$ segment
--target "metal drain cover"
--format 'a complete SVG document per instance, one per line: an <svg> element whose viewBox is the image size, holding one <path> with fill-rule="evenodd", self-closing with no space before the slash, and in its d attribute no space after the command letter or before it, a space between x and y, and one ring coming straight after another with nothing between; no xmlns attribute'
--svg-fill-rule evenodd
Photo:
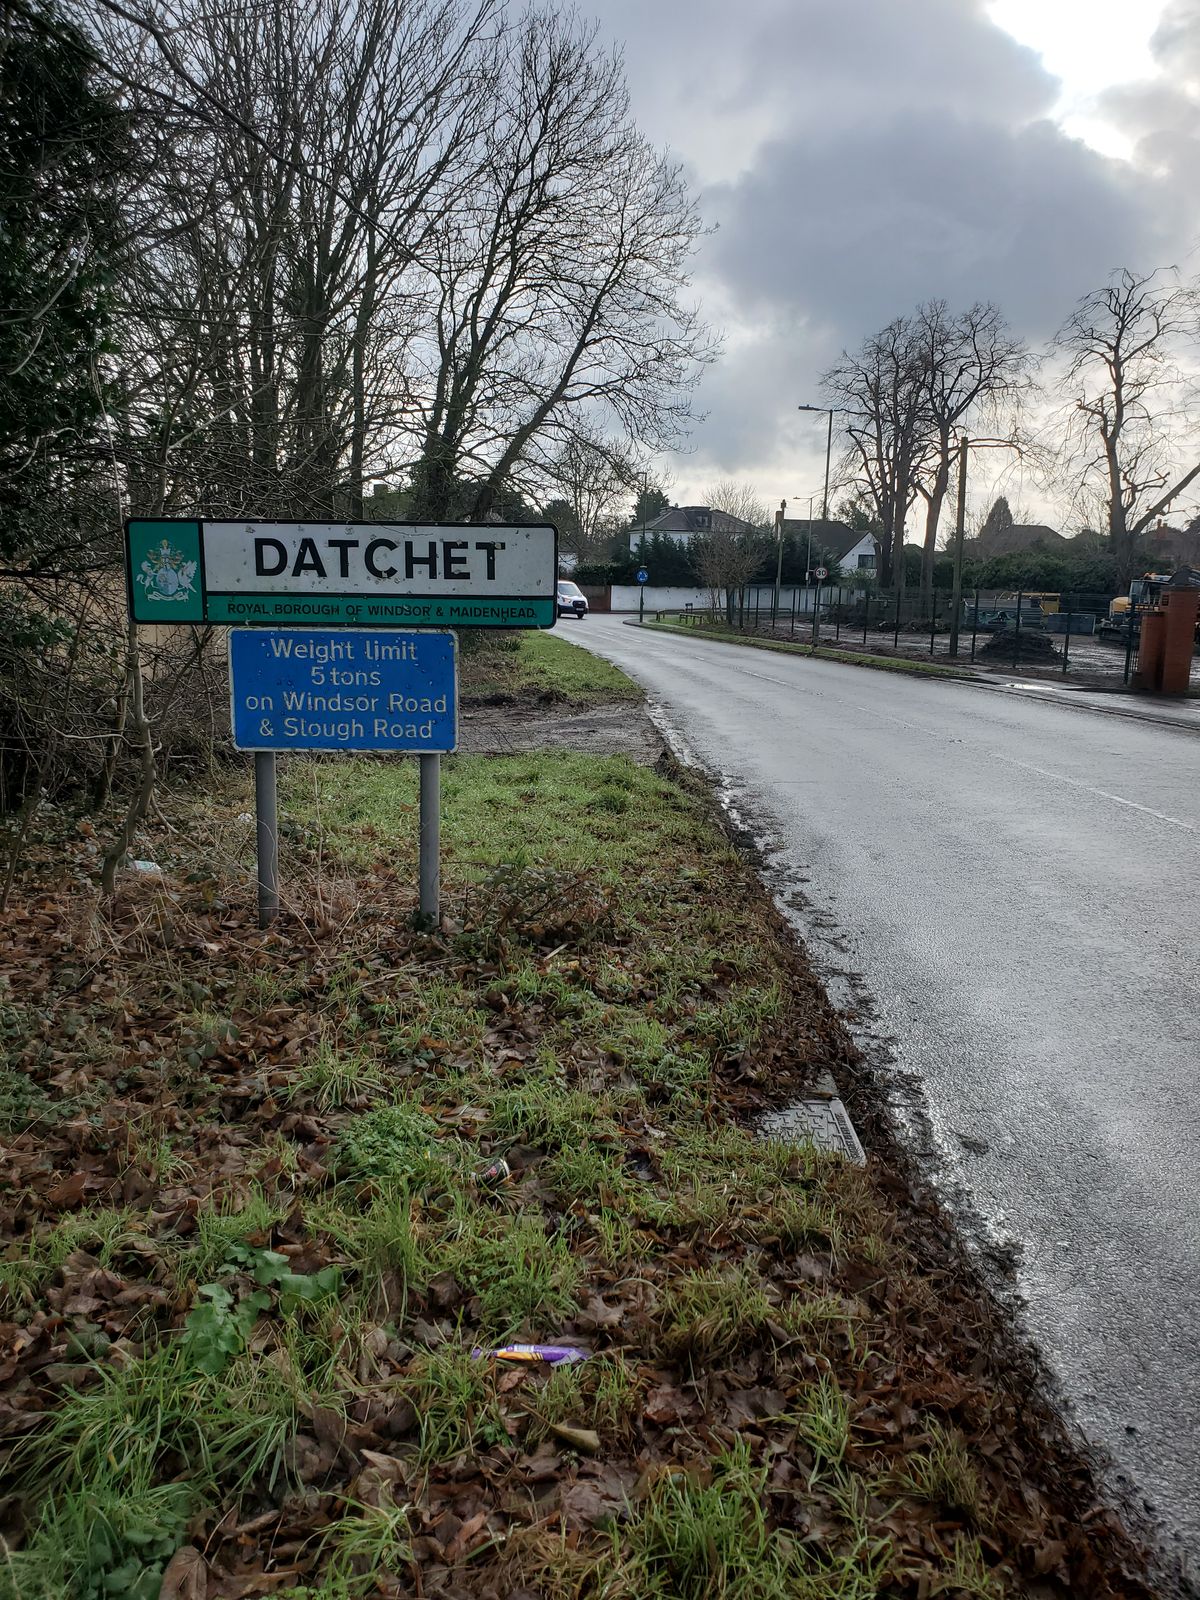
<svg viewBox="0 0 1200 1600"><path fill-rule="evenodd" d="M760 1120L759 1131L769 1138L810 1144L818 1149L838 1154L858 1166L866 1166L866 1157L845 1107L839 1097L822 1095L818 1098L802 1099L783 1109L769 1113Z"/></svg>

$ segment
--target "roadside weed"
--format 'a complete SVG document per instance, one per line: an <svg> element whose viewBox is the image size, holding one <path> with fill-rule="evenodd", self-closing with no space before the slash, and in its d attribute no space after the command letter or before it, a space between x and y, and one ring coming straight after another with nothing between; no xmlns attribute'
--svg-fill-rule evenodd
<svg viewBox="0 0 1200 1600"><path fill-rule="evenodd" d="M856 1310L839 1296L819 1293L811 1295L796 1295L778 1310L776 1320L789 1338L800 1342L809 1348L821 1348L827 1335L834 1329L848 1333L856 1319Z"/></svg>
<svg viewBox="0 0 1200 1600"><path fill-rule="evenodd" d="M204 1282L214 1278L229 1259L232 1247L256 1235L267 1235L284 1214L283 1207L267 1196L261 1186L257 1186L237 1198L242 1203L225 1207L219 1201L216 1209L201 1210L196 1219L195 1243L183 1262L196 1282Z"/></svg>
<svg viewBox="0 0 1200 1600"><path fill-rule="evenodd" d="M733 990L724 1001L697 1008L693 1025L720 1053L729 1054L750 1049L759 1041L767 1027L779 1019L783 1008L783 992L777 980L767 984L749 985Z"/></svg>
<svg viewBox="0 0 1200 1600"><path fill-rule="evenodd" d="M725 1271L684 1273L669 1283L661 1304L662 1340L665 1351L694 1364L723 1360L733 1354L744 1341L761 1331L774 1313L756 1275L743 1265Z"/></svg>
<svg viewBox="0 0 1200 1600"><path fill-rule="evenodd" d="M125 1249L138 1250L146 1245L145 1222L134 1210L122 1208L100 1208L62 1219L52 1231L35 1233L10 1247L9 1257L0 1260L0 1294L12 1307L25 1302L38 1293L76 1250L85 1250L94 1255L102 1267L109 1268ZM176 1253L167 1245L158 1245L158 1254L168 1262Z"/></svg>
<svg viewBox="0 0 1200 1600"><path fill-rule="evenodd" d="M104 1600L117 1595L133 1600L158 1600L164 1568L182 1541L195 1504L187 1484L156 1484L146 1479L117 1492L105 1484L77 1490L47 1502L26 1546L17 1552L6 1551L0 1567L0 1597L4 1600L59 1600L68 1593L75 1600Z"/></svg>
<svg viewBox="0 0 1200 1600"><path fill-rule="evenodd" d="M223 1371L230 1361L245 1348L257 1318L271 1303L271 1296L261 1290L238 1301L229 1289L219 1283L203 1285L198 1291L199 1299L188 1317L181 1343L188 1361L197 1371L215 1375Z"/></svg>
<svg viewBox="0 0 1200 1600"><path fill-rule="evenodd" d="M565 1199L588 1202L594 1205L617 1205L627 1198L632 1182L622 1162L614 1153L588 1140L577 1148L564 1147L545 1163L543 1170L546 1182Z"/></svg>
<svg viewBox="0 0 1200 1600"><path fill-rule="evenodd" d="M188 1179L194 1172L194 1165L181 1154L171 1136L151 1133L141 1134L135 1129L130 1129L126 1157L128 1169L142 1172L156 1183L167 1184Z"/></svg>
<svg viewBox="0 0 1200 1600"><path fill-rule="evenodd" d="M759 1243L777 1242L782 1250L789 1253L816 1243L828 1249L835 1261L845 1244L837 1208L831 1203L790 1188L768 1207L762 1217L753 1227L753 1234Z"/></svg>
<svg viewBox="0 0 1200 1600"><path fill-rule="evenodd" d="M326 1582L337 1596L365 1596L377 1592L380 1578L400 1576L412 1558L408 1507L359 1505L349 1502L349 1514L330 1525L322 1543L328 1561L325 1571Z"/></svg>
<svg viewBox="0 0 1200 1600"><path fill-rule="evenodd" d="M412 1198L405 1188L392 1188L376 1196L366 1210L356 1216L332 1211L322 1213L327 1219L324 1225L345 1244L368 1289L382 1284L384 1279L394 1279L402 1298L399 1305L387 1308L402 1314L409 1293L422 1291L433 1270L425 1241L414 1220ZM384 1286L384 1295L396 1292Z"/></svg>
<svg viewBox="0 0 1200 1600"><path fill-rule="evenodd" d="M468 1050L477 1045L487 1022L488 1014L478 1003L476 993L456 983L435 979L414 990L393 995L378 1003L376 1008L383 1050L390 1058L403 1060L428 1056L435 1047L451 1045L460 1050Z"/></svg>
<svg viewBox="0 0 1200 1600"><path fill-rule="evenodd" d="M385 1091L382 1068L372 1055L365 1051L339 1047L328 1040L322 1040L312 1057L295 1074L284 1095L289 1102L303 1101L323 1110L337 1109L377 1097Z"/></svg>
<svg viewBox="0 0 1200 1600"><path fill-rule="evenodd" d="M580 1424L592 1427L610 1444L626 1439L638 1406L640 1390L637 1374L620 1352L596 1355L583 1366L564 1366L554 1370L544 1385L528 1402L536 1419L535 1436L542 1436L550 1424Z"/></svg>
<svg viewBox="0 0 1200 1600"><path fill-rule="evenodd" d="M815 1384L810 1386L802 1395L802 1404L797 1414L798 1432L813 1454L815 1475L829 1468L839 1468L844 1460L850 1439L850 1401L827 1374Z"/></svg>
<svg viewBox="0 0 1200 1600"><path fill-rule="evenodd" d="M606 1101L566 1087L560 1078L530 1078L519 1087L499 1089L491 1098L490 1123L498 1137L543 1146L549 1149L577 1150L587 1141L607 1138L618 1139Z"/></svg>
<svg viewBox="0 0 1200 1600"><path fill-rule="evenodd" d="M935 1420L930 1422L927 1431L929 1442L925 1449L910 1451L896 1477L897 1487L911 1496L965 1515L980 1527L987 1525L987 1506L978 1473L970 1458L961 1435Z"/></svg>
<svg viewBox="0 0 1200 1600"><path fill-rule="evenodd" d="M415 1103L397 1103L353 1116L342 1127L332 1153L333 1165L339 1175L359 1179L406 1180L418 1185L424 1178L436 1176L444 1161L434 1120Z"/></svg>
<svg viewBox="0 0 1200 1600"><path fill-rule="evenodd" d="M592 1228L601 1261L610 1268L616 1268L644 1257L655 1246L652 1237L637 1228L626 1212L602 1207L591 1221Z"/></svg>
<svg viewBox="0 0 1200 1600"><path fill-rule="evenodd" d="M450 1342L417 1355L399 1387L416 1409L419 1428L419 1455L424 1464L450 1459L471 1448L507 1443L509 1438L496 1400L494 1376L486 1359L474 1357L469 1346Z"/></svg>
<svg viewBox="0 0 1200 1600"><path fill-rule="evenodd" d="M8 1068L0 1068L0 1134L11 1135L23 1132L39 1122L62 1115L62 1109L25 1072Z"/></svg>
<svg viewBox="0 0 1200 1600"><path fill-rule="evenodd" d="M302 1406L336 1401L306 1380L284 1337L266 1354L235 1354L220 1373L202 1373L190 1365L180 1342L164 1344L122 1366L98 1365L87 1389L68 1392L37 1437L18 1448L13 1463L27 1490L55 1485L60 1506L72 1495L108 1494L116 1501L135 1501L145 1485L171 1480L185 1463L191 1492L197 1504L213 1506L230 1496L236 1505L255 1483L270 1491L284 1472L287 1446L294 1434Z"/></svg>
<svg viewBox="0 0 1200 1600"><path fill-rule="evenodd" d="M647 1584L643 1592L686 1600L786 1600L793 1594L784 1542L769 1529L764 1511L765 1469L753 1466L748 1446L741 1440L714 1459L712 1481L706 1485L680 1470L662 1475L628 1532L631 1566L643 1573Z"/></svg>
<svg viewBox="0 0 1200 1600"><path fill-rule="evenodd" d="M965 1600L1005 1600L1006 1588L1000 1576L986 1564L978 1538L956 1535L952 1562L934 1577L929 1594L961 1597Z"/></svg>
<svg viewBox="0 0 1200 1600"><path fill-rule="evenodd" d="M477 1234L456 1246L450 1258L456 1275L478 1294L483 1329L499 1338L516 1332L527 1322L545 1331L551 1331L572 1311L582 1270L566 1239L560 1234L548 1235L541 1215L519 1214L492 1236Z"/></svg>

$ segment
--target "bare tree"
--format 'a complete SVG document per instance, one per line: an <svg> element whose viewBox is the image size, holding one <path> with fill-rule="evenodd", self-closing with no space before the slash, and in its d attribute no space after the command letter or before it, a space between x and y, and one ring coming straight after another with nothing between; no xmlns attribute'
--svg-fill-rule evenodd
<svg viewBox="0 0 1200 1600"><path fill-rule="evenodd" d="M1196 290L1161 272L1141 274L1123 268L1106 287L1086 295L1056 337L1053 347L1067 362L1061 385L1070 405L1070 423L1064 460L1084 497L1099 488L1103 498L1108 538L1122 585L1132 574L1136 541L1200 474L1200 445L1186 411L1192 388L1181 367L1181 356L1197 335Z"/></svg>
<svg viewBox="0 0 1200 1600"><path fill-rule="evenodd" d="M584 27L573 14L531 12L513 38L497 82L498 103L488 128L477 190L435 241L429 262L434 320L424 347L427 367L421 383L419 461L414 487L419 514L442 517L451 511L462 479L475 485L466 507L476 516L487 514L501 489L528 466L532 453L552 457L586 417L588 428L616 429L650 450L677 442L691 415L690 391L712 347L697 314L681 297L700 225L680 171L648 146L631 122L620 59L600 52L594 27Z"/></svg>
<svg viewBox="0 0 1200 1600"><path fill-rule="evenodd" d="M1004 404L1016 400L1027 381L1031 360L1026 344L1012 334L998 308L990 303L978 303L952 317L943 299L920 305L913 321L913 335L925 390L925 406L932 437L927 471L915 479L915 487L927 506L921 573L921 597L928 602L932 594L935 547L942 508L949 485L957 432L970 417L981 412L994 427Z"/></svg>
<svg viewBox="0 0 1200 1600"><path fill-rule="evenodd" d="M569 437L557 455L547 465L544 472L549 485L571 509L571 533L564 543L583 564L605 559L619 524L621 506L638 479L638 469L629 451L619 442L579 433L577 437Z"/></svg>
<svg viewBox="0 0 1200 1600"><path fill-rule="evenodd" d="M759 530L766 529L770 520L770 514L765 503L750 486L732 479L722 479L710 486L706 492L705 503L712 511L722 513Z"/></svg>
<svg viewBox="0 0 1200 1600"><path fill-rule="evenodd" d="M769 544L767 529L769 514L765 505L749 486L727 479L713 484L706 493L706 504L711 514L709 528L692 543L693 560L702 584L708 589L713 610L723 602L729 622L733 623L736 595L751 581L766 555Z"/></svg>
<svg viewBox="0 0 1200 1600"><path fill-rule="evenodd" d="M766 538L759 530L747 531L728 524L711 529L692 542L693 561L702 585L709 591L711 605L714 610L723 603L729 622L733 623L735 602L738 592L750 582L763 559L766 549Z"/></svg>
<svg viewBox="0 0 1200 1600"><path fill-rule="evenodd" d="M824 375L821 385L828 400L844 414L844 433L849 443L843 472L865 495L879 520L881 549L879 579L882 586L904 585L903 541L907 517L918 492L918 486L932 459L934 433L920 332L911 318L897 318Z"/></svg>
<svg viewBox="0 0 1200 1600"><path fill-rule="evenodd" d="M156 139L152 172L130 212L138 248L130 263L126 384L130 483L140 510L204 509L232 514L360 513L365 476L387 467L410 403L407 353L419 306L413 263L473 175L494 46L489 21L497 0L365 0L352 10L339 1L177 0L169 16L157 0L143 0L145 12L121 7L104 32L105 49L126 81L141 86L146 137ZM182 73L193 91L186 105L172 96Z"/></svg>

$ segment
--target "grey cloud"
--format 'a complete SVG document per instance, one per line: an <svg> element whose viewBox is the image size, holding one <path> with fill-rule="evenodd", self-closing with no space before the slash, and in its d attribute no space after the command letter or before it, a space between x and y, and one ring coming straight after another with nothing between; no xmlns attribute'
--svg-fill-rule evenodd
<svg viewBox="0 0 1200 1600"><path fill-rule="evenodd" d="M1168 70L1182 74L1195 82L1200 79L1200 0L1171 0L1164 9L1151 42L1151 50L1159 64Z"/></svg>
<svg viewBox="0 0 1200 1600"><path fill-rule="evenodd" d="M1196 223L1192 171L1200 171L1192 89L1200 80L1200 0L1173 0L1164 13L1154 47L1176 83L1126 91L1123 116L1133 119L1157 170L1105 158L1049 121L1059 86L1034 55L990 22L980 0L602 0L603 29L625 42L635 110L652 137L675 148L701 180L701 209L719 227L698 260L698 286L717 319L731 324L730 352L701 385L708 421L696 432L697 456L678 466L681 479L797 460L810 477L815 455L794 411L838 352L923 300L941 295L957 306L984 298L997 300L1016 329L1036 344L1053 332L1078 298L1120 265L1150 266L1179 257Z"/></svg>
<svg viewBox="0 0 1200 1600"><path fill-rule="evenodd" d="M1141 168L1153 174L1182 230L1177 242L1180 254L1187 254L1196 228L1196 211L1200 196L1200 0L1174 0L1166 6L1150 45L1160 75L1156 79L1117 86L1100 97L1101 111L1135 143L1135 160Z"/></svg>
<svg viewBox="0 0 1200 1600"><path fill-rule="evenodd" d="M607 34L626 45L627 67L642 120L675 128L680 143L709 118L768 106L777 127L831 116L840 127L914 103L970 111L986 100L1007 119L1023 120L1049 111L1058 86L1032 53L988 21L981 0L696 0L603 0L595 7Z"/></svg>
<svg viewBox="0 0 1200 1600"><path fill-rule="evenodd" d="M1048 112L1057 95L1057 81L1044 70L1035 54L995 27L986 17L980 0L918 0L899 5L892 0L849 0L841 6L811 2L775 8L755 38L759 63L766 72L783 76L796 119L807 125L830 118L844 130L885 116L898 107L923 106L976 114L982 105L1001 121L1022 121Z"/></svg>
<svg viewBox="0 0 1200 1600"><path fill-rule="evenodd" d="M800 426L795 405L807 398L797 368L793 341L779 338L777 328L767 324L726 356L714 381L704 385L700 404L707 416L697 433L695 457L682 457L677 476L698 487L717 476L741 476L771 465L780 447L781 435L796 447L804 446L809 431ZM797 494L802 486L798 481L789 487Z"/></svg>
<svg viewBox="0 0 1200 1600"><path fill-rule="evenodd" d="M926 298L944 296L955 304L994 298L1026 334L1037 339L1053 331L1076 298L1126 257L1132 242L1153 242L1158 231L1153 199L1129 173L1043 122L1013 131L956 115L908 114L835 138L776 141L762 151L753 171L738 182L710 194L722 226L712 253L716 270L769 314L772 306L804 305L809 315L855 339Z"/></svg>

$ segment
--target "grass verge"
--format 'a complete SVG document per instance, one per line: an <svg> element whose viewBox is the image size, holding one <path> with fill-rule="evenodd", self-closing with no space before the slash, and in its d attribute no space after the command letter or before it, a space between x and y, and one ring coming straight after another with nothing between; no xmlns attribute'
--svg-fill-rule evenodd
<svg viewBox="0 0 1200 1600"><path fill-rule="evenodd" d="M266 935L254 928L243 789L167 798L152 847L163 877L129 877L104 919L72 870L52 893L42 879L10 907L0 1022L8 1060L0 1183L4 1465L2 1598L280 1594L291 1597L538 1594L548 1600L696 1596L864 1600L871 1595L1144 1594L1119 1527L1096 1508L1086 1472L997 1355L997 1318L938 1224L928 1225L884 1160L865 1170L748 1132L746 1118L853 1053L816 982L692 779L610 758L547 753L446 762L446 924L433 936L412 931L416 817L412 764L347 758L290 763L283 788L290 915ZM571 1347L587 1356L575 1365L509 1365L485 1353L511 1340ZM71 867L89 860L85 827Z"/></svg>
<svg viewBox="0 0 1200 1600"><path fill-rule="evenodd" d="M495 700L497 696L516 699L533 696L549 702L566 702L580 706L616 701L638 701L643 693L627 676L602 659L575 645L566 633L588 624L561 620L553 632L533 631L482 639L460 657L463 702Z"/></svg>
<svg viewBox="0 0 1200 1600"><path fill-rule="evenodd" d="M664 622L651 622L643 625L657 630L691 638L712 639L759 649L836 661L871 669L915 675L975 681L975 675L969 671L904 658L879 656L827 646L748 636L734 630Z"/></svg>

